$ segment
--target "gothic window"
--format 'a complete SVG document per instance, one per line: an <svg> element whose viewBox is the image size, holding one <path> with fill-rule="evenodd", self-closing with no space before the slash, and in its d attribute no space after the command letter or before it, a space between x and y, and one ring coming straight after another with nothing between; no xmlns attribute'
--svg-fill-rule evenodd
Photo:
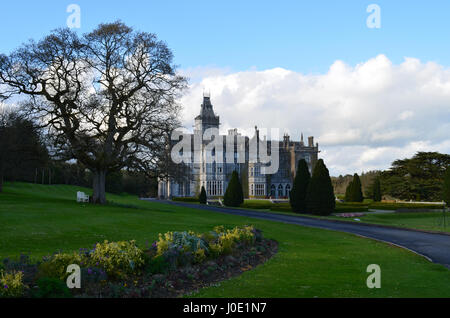
<svg viewBox="0 0 450 318"><path fill-rule="evenodd" d="M291 188L289 184L287 185L286 186L286 196L289 197Z"/></svg>
<svg viewBox="0 0 450 318"><path fill-rule="evenodd" d="M271 191L270 195L273 197L277 196L276 195L276 189L275 185L272 184L271 187Z"/></svg>
<svg viewBox="0 0 450 318"><path fill-rule="evenodd" d="M283 186L280 184L279 183L278 190L278 197L282 197L283 195Z"/></svg>
<svg viewBox="0 0 450 318"><path fill-rule="evenodd" d="M184 196L184 191L183 187L184 189L183 184L182 182L180 185L179 183L179 193L177 193L181 196Z"/></svg>

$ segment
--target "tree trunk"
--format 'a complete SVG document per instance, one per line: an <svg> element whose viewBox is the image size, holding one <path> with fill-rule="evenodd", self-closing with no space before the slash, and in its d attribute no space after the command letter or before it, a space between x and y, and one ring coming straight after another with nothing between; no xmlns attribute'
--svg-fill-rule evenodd
<svg viewBox="0 0 450 318"><path fill-rule="evenodd" d="M106 171L104 170L95 170L97 171L93 171L93 191L92 202L98 204L105 204L106 202L105 182L106 176Z"/></svg>

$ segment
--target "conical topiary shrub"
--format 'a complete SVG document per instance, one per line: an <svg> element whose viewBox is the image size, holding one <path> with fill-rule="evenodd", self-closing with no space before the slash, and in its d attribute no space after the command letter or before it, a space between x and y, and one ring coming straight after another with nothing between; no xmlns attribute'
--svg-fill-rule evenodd
<svg viewBox="0 0 450 318"><path fill-rule="evenodd" d="M335 206L335 199L334 192L330 177L329 172L324 163L322 159L319 159L316 164L314 169L313 174L308 186L306 201L307 212L317 215L328 215L334 212Z"/></svg>
<svg viewBox="0 0 450 318"><path fill-rule="evenodd" d="M350 182L346 188L345 196L344 200L347 202L352 202L352 196L353 190L352 185L353 187L353 183L351 180Z"/></svg>
<svg viewBox="0 0 450 318"><path fill-rule="evenodd" d="M348 186L346 190L345 199L346 202L363 202L363 199L362 188L359 176L355 173L353 177L353 179Z"/></svg>
<svg viewBox="0 0 450 318"><path fill-rule="evenodd" d="M373 184L373 193L372 198L374 202L380 202L382 198L381 187L380 181L379 177L376 177Z"/></svg>
<svg viewBox="0 0 450 318"><path fill-rule="evenodd" d="M448 166L446 170L444 175L443 190L443 199L447 206L447 207L450 206L450 166Z"/></svg>
<svg viewBox="0 0 450 318"><path fill-rule="evenodd" d="M223 202L225 206L237 207L239 206L244 202L242 186L239 180L238 172L234 171L233 172L224 196L224 202Z"/></svg>
<svg viewBox="0 0 450 318"><path fill-rule="evenodd" d="M199 197L199 203L202 204L206 204L207 200L207 196L204 186L202 186L201 191Z"/></svg>
<svg viewBox="0 0 450 318"><path fill-rule="evenodd" d="M358 174L355 173L353 179L352 184L352 202L363 202L364 196L363 198L361 182L359 177Z"/></svg>
<svg viewBox="0 0 450 318"><path fill-rule="evenodd" d="M299 160L295 178L294 179L293 187L290 193L290 204L293 212L300 213L306 213L306 197L308 185L310 181L311 177L309 171L308 166L305 159Z"/></svg>

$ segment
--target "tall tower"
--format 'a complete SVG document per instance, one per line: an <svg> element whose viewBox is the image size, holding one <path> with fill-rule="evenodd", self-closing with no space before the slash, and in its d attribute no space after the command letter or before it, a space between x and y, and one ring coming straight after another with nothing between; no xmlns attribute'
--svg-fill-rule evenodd
<svg viewBox="0 0 450 318"><path fill-rule="evenodd" d="M195 126L194 133L200 133L203 135L204 131L209 128L217 128L218 130L220 124L219 117L215 115L211 102L209 94L203 93L203 102L201 105L201 110L199 115L195 119Z"/></svg>

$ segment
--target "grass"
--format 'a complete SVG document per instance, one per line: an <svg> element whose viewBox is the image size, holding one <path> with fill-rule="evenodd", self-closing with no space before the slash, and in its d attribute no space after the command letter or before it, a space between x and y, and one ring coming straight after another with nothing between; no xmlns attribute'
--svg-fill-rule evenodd
<svg viewBox="0 0 450 318"><path fill-rule="evenodd" d="M363 212L366 214L357 218L366 223L392 226L429 231L446 232L450 232L450 213L446 213L446 227L444 225L442 212L410 212L388 213L372 213L368 211L366 203L337 203L335 213L354 212ZM308 214L297 214L292 212L289 203L280 203L274 204L267 201L259 200L246 200L242 207L248 209L256 209L261 211L291 215L315 217L360 223L360 221L356 221L351 218L346 218L335 216L315 216ZM376 206L377 204L387 210L394 210L397 208L406 206L410 208L411 204L403 203L372 203L371 205ZM433 210L436 207L431 205Z"/></svg>
<svg viewBox="0 0 450 318"><path fill-rule="evenodd" d="M443 212L412 212L390 213L372 213L368 212L363 216L358 217L362 222L366 223L384 225L429 231L446 232L450 233L450 213L446 212L446 226L444 226L443 217ZM340 220L357 222L352 219L348 219L340 217L331 217L331 218Z"/></svg>
<svg viewBox="0 0 450 318"><path fill-rule="evenodd" d="M156 239L159 232L183 230L206 231L217 225L233 226L251 224L263 230L264 235L279 242L279 252L268 262L235 278L223 282L218 285L201 290L192 296L199 297L406 297L450 297L450 277L448 269L443 266L431 263L419 256L405 250L379 242L343 233L242 217L139 200L135 197L108 195L107 199L115 203L103 206L75 203L76 191L80 190L89 193L89 190L70 186L48 186L19 183L5 185L4 193L0 194L0 257L10 257L25 253L37 258L58 250L71 251L83 247L89 247L101 240L127 240L134 239L142 246ZM380 264L382 273L382 289L367 289L366 284L367 275L366 269L369 264Z"/></svg>

